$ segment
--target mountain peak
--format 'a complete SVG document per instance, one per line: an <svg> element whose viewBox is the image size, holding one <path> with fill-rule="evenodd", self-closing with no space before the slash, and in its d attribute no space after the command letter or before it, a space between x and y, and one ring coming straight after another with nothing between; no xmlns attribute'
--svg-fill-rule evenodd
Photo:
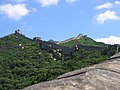
<svg viewBox="0 0 120 90"><path fill-rule="evenodd" d="M84 35L80 33L77 37L80 37L84 36Z"/></svg>

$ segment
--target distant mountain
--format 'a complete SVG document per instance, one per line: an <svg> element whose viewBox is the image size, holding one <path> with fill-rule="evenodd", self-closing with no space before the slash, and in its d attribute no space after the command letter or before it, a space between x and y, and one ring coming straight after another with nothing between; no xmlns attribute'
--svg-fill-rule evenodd
<svg viewBox="0 0 120 90"><path fill-rule="evenodd" d="M55 41L51 39L47 42L51 42L56 44L60 41Z"/></svg>
<svg viewBox="0 0 120 90"><path fill-rule="evenodd" d="M85 67L91 66L91 65L99 63L107 59L116 52L116 45L108 45L104 47L103 48L104 44L100 44L85 36L80 36L80 35L76 38L71 38L73 39L68 42L66 42L62 44L55 44L54 42L44 41L39 37L35 37L31 39L22 34L21 30L16 30L15 33L8 35L4 37L0 38L0 90L18 90L28 86L31 85L41 82L48 81L54 79L58 76L62 74L70 71L79 69ZM72 45L72 42L76 42L74 43ZM70 44L65 44L68 43Z"/></svg>
<svg viewBox="0 0 120 90"><path fill-rule="evenodd" d="M88 35L84 35L80 34L76 37L74 37L58 43L56 43L63 46L72 47L76 45L80 45L89 46L97 46L102 47L107 46L103 43L94 41L94 40L88 37L86 36Z"/></svg>
<svg viewBox="0 0 120 90"><path fill-rule="evenodd" d="M64 44L64 43L67 43L74 40L79 40L80 38L84 37L84 35L80 34L77 37L73 37L69 39L60 42L58 42L58 44ZM86 36L86 35L85 35Z"/></svg>

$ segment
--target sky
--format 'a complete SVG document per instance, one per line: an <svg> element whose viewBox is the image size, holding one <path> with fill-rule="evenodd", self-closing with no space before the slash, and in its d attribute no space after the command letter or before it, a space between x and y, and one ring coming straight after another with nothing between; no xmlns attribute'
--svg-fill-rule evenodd
<svg viewBox="0 0 120 90"><path fill-rule="evenodd" d="M0 0L0 37L2 37L9 34L14 33L15 30L20 29L22 33L26 36L30 38L37 37L41 37L43 41L44 40L47 40L52 39L58 41L62 41L69 38L74 37L80 34L82 34L87 35L87 36L92 38L97 41L102 42L109 44L120 44L120 0Z"/></svg>

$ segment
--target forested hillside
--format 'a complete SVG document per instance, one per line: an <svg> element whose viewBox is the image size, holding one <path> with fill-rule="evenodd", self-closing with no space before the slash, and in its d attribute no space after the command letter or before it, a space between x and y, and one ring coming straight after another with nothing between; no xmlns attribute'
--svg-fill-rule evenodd
<svg viewBox="0 0 120 90"><path fill-rule="evenodd" d="M116 46L114 45L105 45L105 43L102 47L100 42L100 44L94 41L93 43L89 37L90 40L85 40L89 38L87 38L86 38L82 41L83 40L79 40L78 42L74 41L68 42L70 44L65 44L65 46L55 44L55 43L39 40L35 40L28 38L22 34L17 32L13 33L15 34L11 34L7 36L0 38L0 90L12 90L21 89L27 86L32 85L36 83L42 82L54 79L58 76L64 73L75 70L95 64L99 63L106 60L112 55L116 52ZM76 43L78 46L78 48L75 47ZM81 42L82 42L85 44L78 43Z"/></svg>

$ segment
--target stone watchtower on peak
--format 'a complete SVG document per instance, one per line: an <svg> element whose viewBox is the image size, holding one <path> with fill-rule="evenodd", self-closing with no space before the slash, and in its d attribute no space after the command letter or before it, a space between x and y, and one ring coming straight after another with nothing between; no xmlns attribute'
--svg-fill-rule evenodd
<svg viewBox="0 0 120 90"><path fill-rule="evenodd" d="M15 34L22 34L22 33L19 29L15 31Z"/></svg>

